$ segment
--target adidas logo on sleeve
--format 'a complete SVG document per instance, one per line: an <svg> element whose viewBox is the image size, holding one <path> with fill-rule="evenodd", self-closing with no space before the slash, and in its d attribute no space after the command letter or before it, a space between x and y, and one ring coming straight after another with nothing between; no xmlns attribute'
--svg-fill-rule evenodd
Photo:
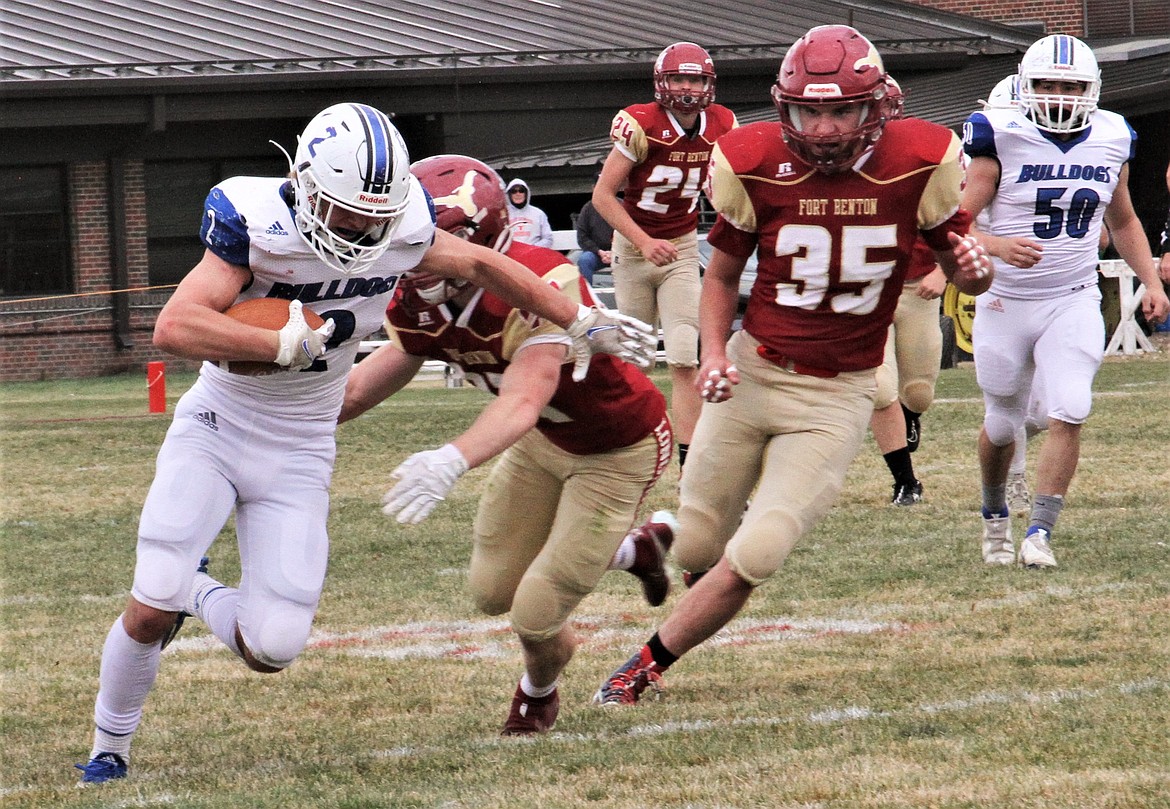
<svg viewBox="0 0 1170 809"><path fill-rule="evenodd" d="M212 411L206 411L193 414L192 418L200 422L215 432L219 430L216 413Z"/></svg>

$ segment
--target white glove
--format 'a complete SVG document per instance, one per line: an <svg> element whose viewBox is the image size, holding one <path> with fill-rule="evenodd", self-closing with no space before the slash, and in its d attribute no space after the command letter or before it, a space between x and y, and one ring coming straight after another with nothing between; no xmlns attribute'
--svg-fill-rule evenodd
<svg viewBox="0 0 1170 809"><path fill-rule="evenodd" d="M293 299L289 304L289 318L287 324L279 330L280 346L275 363L294 371L308 368L316 359L325 353L325 343L332 336L335 325L332 317L316 330L311 329L306 322L303 314L301 301Z"/></svg>
<svg viewBox="0 0 1170 809"><path fill-rule="evenodd" d="M457 481L469 468L466 459L454 445L447 444L437 450L424 451L413 454L395 469L391 476L399 481L382 497L383 513L389 517L397 515L397 522L404 524L418 524L429 515L438 503L442 501Z"/></svg>
<svg viewBox="0 0 1170 809"><path fill-rule="evenodd" d="M596 353L607 353L643 368L651 367L654 363L657 346L657 334L655 329L642 321L613 310L584 306L579 306L577 318L566 330L572 341L572 350L575 361L572 379L579 382L585 378L592 355Z"/></svg>

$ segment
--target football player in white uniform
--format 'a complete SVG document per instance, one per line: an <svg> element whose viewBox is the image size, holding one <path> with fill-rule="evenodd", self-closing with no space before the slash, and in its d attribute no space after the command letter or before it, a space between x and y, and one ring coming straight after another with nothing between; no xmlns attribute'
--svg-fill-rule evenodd
<svg viewBox="0 0 1170 809"><path fill-rule="evenodd" d="M1148 321L1159 322L1167 318L1170 302L1157 281L1151 251L1128 192L1128 173L1136 136L1121 115L1097 109L1101 77L1091 48L1072 36L1046 36L1030 46L1019 65L1019 103L1016 109L989 109L971 114L964 127L964 148L971 159L962 204L974 216L988 214L981 238L994 257L995 274L991 289L978 297L973 332L977 378L985 399L985 417L979 440L983 512L983 557L988 564L1011 564L1016 558L1005 491L1016 433L1025 420L1034 376L1047 404L1050 431L1039 457L1036 487L1028 528L1019 550L1018 563L1035 569L1056 566L1050 538L1077 465L1081 427L1091 411L1091 385L1102 360L1105 341L1096 271L1101 228L1107 224L1117 250L1147 287L1141 304Z"/></svg>
<svg viewBox="0 0 1170 809"><path fill-rule="evenodd" d="M574 343L565 359L576 359L580 378L592 351L601 350L649 366L656 342L648 326L620 315L577 305L505 255L435 229L432 203L410 171L406 146L385 114L364 104L344 103L327 108L312 119L300 137L291 178L235 177L215 186L207 197L200 235L206 249L202 259L181 282L157 319L153 340L160 350L204 362L198 380L177 404L174 419L158 455L156 473L141 514L134 581L129 602L108 633L103 650L91 757L81 768L83 782L98 783L127 776L131 740L158 672L161 651L186 615L194 614L253 671L275 673L290 665L306 644L323 585L328 549L326 528L337 419L360 340L378 329L401 274L413 270L467 280L566 328ZM200 562L234 509L242 570L238 590L213 580ZM241 323L224 314L234 303L263 296L289 302L289 323L278 331ZM271 363L272 373L247 376L230 370L234 361ZM316 311L325 322L315 330L305 323L303 306Z"/></svg>
<svg viewBox="0 0 1170 809"><path fill-rule="evenodd" d="M1020 516L1029 515L1031 508L1031 495L1026 476L1027 441L1047 428L1046 410L1034 377L1025 422L1017 428L1012 458L1006 485L1006 501L1011 513ZM1019 104L1018 74L1013 73L998 81L986 100L980 100L982 109L1017 109ZM988 210L984 209L975 222L975 228L987 231ZM1005 563L1013 560L1004 556ZM1102 233L1107 237L1107 233L1103 228Z"/></svg>

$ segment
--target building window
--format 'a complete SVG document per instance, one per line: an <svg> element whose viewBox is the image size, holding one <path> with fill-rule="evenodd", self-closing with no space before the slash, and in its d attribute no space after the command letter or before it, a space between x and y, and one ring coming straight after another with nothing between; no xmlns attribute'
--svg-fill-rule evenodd
<svg viewBox="0 0 1170 809"><path fill-rule="evenodd" d="M21 296L72 292L65 174L62 167L0 167L0 186L6 190L0 197L0 296Z"/></svg>
<svg viewBox="0 0 1170 809"><path fill-rule="evenodd" d="M200 259L204 249L198 235L204 202L210 189L221 180L237 175L280 176L288 170L283 157L274 158L171 161L148 162L145 167L146 204L148 228L149 278L151 285L177 284Z"/></svg>

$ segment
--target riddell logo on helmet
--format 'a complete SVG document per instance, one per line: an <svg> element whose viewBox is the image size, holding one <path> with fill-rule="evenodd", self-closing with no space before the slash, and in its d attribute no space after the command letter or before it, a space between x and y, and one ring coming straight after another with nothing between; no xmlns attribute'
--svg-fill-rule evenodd
<svg viewBox="0 0 1170 809"><path fill-rule="evenodd" d="M386 195L371 195L363 193L359 193L357 201L381 205L387 204L390 198Z"/></svg>
<svg viewBox="0 0 1170 809"><path fill-rule="evenodd" d="M808 96L825 97L840 97L843 95L839 85L833 83L831 84L808 84L804 89L804 95Z"/></svg>
<svg viewBox="0 0 1170 809"><path fill-rule="evenodd" d="M702 73L703 69L703 65L697 63L683 62L679 64L677 71L680 73Z"/></svg>

